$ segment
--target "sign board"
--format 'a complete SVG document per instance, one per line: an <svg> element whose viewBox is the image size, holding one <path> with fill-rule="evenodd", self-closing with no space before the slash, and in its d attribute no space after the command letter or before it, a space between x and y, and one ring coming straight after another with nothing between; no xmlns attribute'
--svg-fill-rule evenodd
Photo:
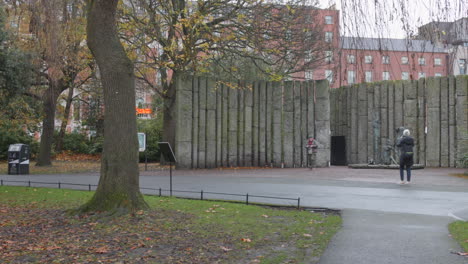
<svg viewBox="0 0 468 264"><path fill-rule="evenodd" d="M145 133L138 133L139 150L139 152L144 152L146 149L146 137Z"/></svg>
<svg viewBox="0 0 468 264"><path fill-rule="evenodd" d="M152 114L152 109L150 108L136 108L136 114Z"/></svg>
<svg viewBox="0 0 468 264"><path fill-rule="evenodd" d="M176 159L173 151L169 143L167 142L158 142L159 148L163 156L165 161L172 162L176 162Z"/></svg>

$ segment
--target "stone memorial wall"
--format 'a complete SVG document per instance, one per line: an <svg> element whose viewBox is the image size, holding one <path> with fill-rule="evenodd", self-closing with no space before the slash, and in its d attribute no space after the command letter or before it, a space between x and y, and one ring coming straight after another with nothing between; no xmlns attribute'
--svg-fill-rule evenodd
<svg viewBox="0 0 468 264"><path fill-rule="evenodd" d="M383 153L388 142L394 144L397 136L396 129L401 126L409 129L416 142L415 151L415 163L431 167L463 167L461 159L468 154L468 112L467 105L468 83L468 75L455 77L434 77L412 81L390 81L367 84L359 84L332 90L330 94L330 120L332 136L345 136L346 142L346 156L349 164L364 164L372 160L376 163L382 163Z"/></svg>
<svg viewBox="0 0 468 264"><path fill-rule="evenodd" d="M290 81L284 82L247 82L241 81L227 82L197 77L184 76L176 80L176 140L174 148L178 168L254 167L306 167L306 140L309 135L318 140L317 167L329 166L330 148L330 117L329 86L327 81L301 82Z"/></svg>

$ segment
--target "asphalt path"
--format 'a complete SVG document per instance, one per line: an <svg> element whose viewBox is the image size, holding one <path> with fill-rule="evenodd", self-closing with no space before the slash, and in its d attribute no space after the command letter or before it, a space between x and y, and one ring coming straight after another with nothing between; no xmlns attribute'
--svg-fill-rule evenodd
<svg viewBox="0 0 468 264"><path fill-rule="evenodd" d="M179 170L173 171L173 195L200 197L200 191L204 190L204 198L244 200L243 196L212 195L208 192L257 195L290 198L300 198L301 205L315 208L324 207L342 210L344 225L332 241L320 261L321 264L342 264L346 263L361 264L374 263L468 264L468 258L452 254L462 250L449 235L447 225L456 219L468 220L468 178L456 177L465 171L457 169L426 169L413 171L413 182L409 185L397 185L398 170L382 170L350 169L343 167L334 167L311 170L305 169L253 169ZM0 175L0 179L40 182L54 182L84 184L98 184L99 174L74 174L72 175ZM140 172L140 182L143 192L157 194L159 188L169 190L169 170ZM298 201L248 197L250 201L295 205ZM199 192L195 193L177 192L177 190Z"/></svg>

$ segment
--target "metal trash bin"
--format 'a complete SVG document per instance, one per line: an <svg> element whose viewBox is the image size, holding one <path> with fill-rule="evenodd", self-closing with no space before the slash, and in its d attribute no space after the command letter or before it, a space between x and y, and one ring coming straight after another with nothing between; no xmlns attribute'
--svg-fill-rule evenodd
<svg viewBox="0 0 468 264"><path fill-rule="evenodd" d="M29 145L23 144L11 144L8 149L8 174L29 174L30 153L30 149Z"/></svg>

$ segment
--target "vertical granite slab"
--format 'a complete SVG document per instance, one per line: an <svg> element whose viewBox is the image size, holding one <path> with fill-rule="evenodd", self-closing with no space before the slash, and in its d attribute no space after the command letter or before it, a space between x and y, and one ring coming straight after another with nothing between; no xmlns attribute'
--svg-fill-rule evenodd
<svg viewBox="0 0 468 264"><path fill-rule="evenodd" d="M426 120L427 113L426 112L426 84L425 79L421 79L416 81L418 90L417 95L418 106L417 128L417 132L418 138L416 147L418 155L415 162L419 164L426 165L426 129L427 125Z"/></svg>
<svg viewBox="0 0 468 264"><path fill-rule="evenodd" d="M426 79L427 85L427 135L426 158L426 165L430 167L440 167L440 142L441 137L440 116L440 104L441 106L440 97L440 80L441 79L437 78L430 77Z"/></svg>
<svg viewBox="0 0 468 264"><path fill-rule="evenodd" d="M244 152L245 166L252 166L253 156L252 148L253 128L253 122L252 124L253 118L253 83L248 83L246 88L244 91L245 108L244 113L245 132L244 141Z"/></svg>
<svg viewBox="0 0 468 264"><path fill-rule="evenodd" d="M216 109L215 113L216 117L216 167L222 167L222 85L218 80L216 83L216 92L215 97L216 95Z"/></svg>
<svg viewBox="0 0 468 264"><path fill-rule="evenodd" d="M456 90L455 88L456 84L456 80L454 76L450 76L448 79L449 86L448 89L448 97L449 101L448 104L449 118L448 122L449 126L449 131L448 135L449 139L449 167L456 167L456 153L457 149L456 136Z"/></svg>
<svg viewBox="0 0 468 264"><path fill-rule="evenodd" d="M228 96L229 88L224 82L221 87L222 101L222 115L221 134L222 138L221 139L221 163L223 167L228 167L229 165L229 145L228 147L229 138L228 140L229 134L229 117L228 113L229 109L229 94Z"/></svg>
<svg viewBox="0 0 468 264"><path fill-rule="evenodd" d="M237 141L238 151L238 166L245 166L244 148L245 126L244 114L245 108L244 102L245 104L244 96L245 88L244 90L245 84L245 82L241 81L239 81L238 86L238 105L239 103L238 110L238 131L237 135L238 139Z"/></svg>
<svg viewBox="0 0 468 264"><path fill-rule="evenodd" d="M367 134L368 136L367 128L368 120L367 116L368 112L367 101L367 86L364 82L358 85L358 134L357 136L358 140L357 147L358 159L357 163L367 164L368 160L367 152L368 146L367 148L368 142Z"/></svg>
<svg viewBox="0 0 468 264"><path fill-rule="evenodd" d="M301 91L300 82L295 81L297 82L294 82L294 130L293 134L294 140L293 138L294 144L294 167L300 167L302 166L301 137Z"/></svg>
<svg viewBox="0 0 468 264"><path fill-rule="evenodd" d="M192 155L191 160L192 158L192 163L191 168L198 168L198 138L199 126L198 128L199 122L199 103L198 78L192 78Z"/></svg>
<svg viewBox="0 0 468 264"><path fill-rule="evenodd" d="M207 79L207 88L206 92L207 96L206 103L206 159L205 163L206 168L216 168L216 82L212 79Z"/></svg>
<svg viewBox="0 0 468 264"><path fill-rule="evenodd" d="M282 161L282 84L278 82L273 82L272 87L272 112L273 110L272 117L272 140L271 144L272 150L272 161L274 167L281 167Z"/></svg>
<svg viewBox="0 0 468 264"><path fill-rule="evenodd" d="M207 78L199 78L199 121L198 126L199 130L198 135L198 168L206 168L206 118L207 108L206 110L207 104Z"/></svg>
<svg viewBox="0 0 468 264"><path fill-rule="evenodd" d="M294 87L293 82L287 80L284 84L284 102L283 125L284 137L283 141L284 161L284 167L289 168L294 167Z"/></svg>
<svg viewBox="0 0 468 264"><path fill-rule="evenodd" d="M328 167L330 164L330 121L329 117L330 115L329 92L329 82L326 80L317 80L316 83L316 117L315 121L316 133L316 138L318 142L317 155L316 162L317 166L322 167Z"/></svg>
<svg viewBox="0 0 468 264"><path fill-rule="evenodd" d="M234 88L233 89L234 85L229 85L232 86L228 88L229 105L228 114L229 121L228 122L229 129L228 134L228 146L229 158L228 163L229 167L238 167L238 161L237 159L238 155L237 148L238 116L238 90Z"/></svg>
<svg viewBox="0 0 468 264"><path fill-rule="evenodd" d="M192 77L186 76L179 76L176 81L176 111L175 115L176 121L176 127L175 144L174 149L177 162L176 164L177 168L191 168L192 164L191 158L192 156L192 89Z"/></svg>
<svg viewBox="0 0 468 264"><path fill-rule="evenodd" d="M457 124L456 128L457 146L456 167L463 167L464 165L461 159L467 155L468 151L468 109L467 105L468 87L468 76L464 75L456 76L456 120Z"/></svg>
<svg viewBox="0 0 468 264"><path fill-rule="evenodd" d="M440 131L441 135L440 140L440 167L449 167L449 94L448 96L449 89L448 85L449 85L447 76L443 78L438 78L440 81Z"/></svg>
<svg viewBox="0 0 468 264"><path fill-rule="evenodd" d="M267 83L266 92L266 110L265 114L266 124L265 146L266 158L266 165L268 166L272 166L272 159L273 161L272 155L273 151L272 144L274 144L273 140L272 139L272 121L273 115L272 117L273 112L272 107L273 109L273 99L272 101L273 87L274 83L273 82L269 82Z"/></svg>
<svg viewBox="0 0 468 264"><path fill-rule="evenodd" d="M259 166L264 167L266 164L266 102L267 104L266 95L266 82L264 81L260 81L259 92L259 135L258 140L259 144Z"/></svg>
<svg viewBox="0 0 468 264"><path fill-rule="evenodd" d="M259 100L260 82L255 82L253 88L253 103L252 110L253 108L252 123L252 154L253 166L259 166L259 112L260 102Z"/></svg>

